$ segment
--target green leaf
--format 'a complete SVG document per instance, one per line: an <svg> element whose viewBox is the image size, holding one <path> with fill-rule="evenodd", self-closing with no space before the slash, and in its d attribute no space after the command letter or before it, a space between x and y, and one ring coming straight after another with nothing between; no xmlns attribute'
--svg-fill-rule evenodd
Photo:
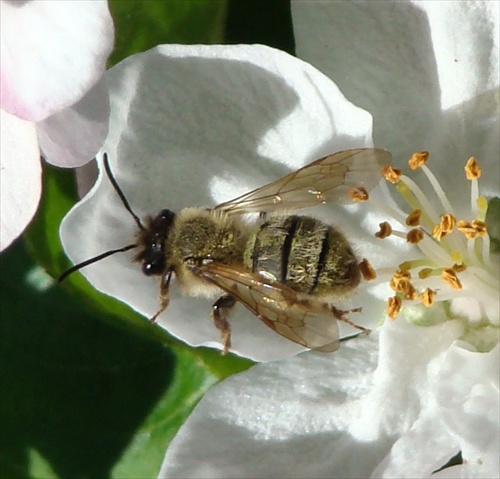
<svg viewBox="0 0 500 479"><path fill-rule="evenodd" d="M145 51L157 45L170 43L193 44L213 44L222 42L227 0L193 0L183 1L149 0L110 0L109 5L115 23L116 35L115 49L108 64L113 65L132 54Z"/></svg>
<svg viewBox="0 0 500 479"><path fill-rule="evenodd" d="M55 477L155 477L162 461L166 446L204 392L218 380L189 348L172 350L157 342L115 327L105 322L83 303L75 300L37 269L23 250L22 243L17 243L0 257L2 271L1 284L1 333L0 361L2 396L0 407L0 477L44 477L51 470Z"/></svg>
<svg viewBox="0 0 500 479"><path fill-rule="evenodd" d="M490 248L491 252L496 254L500 253L500 197L496 197L491 199L488 203L488 209L486 215L486 222L491 243Z"/></svg>

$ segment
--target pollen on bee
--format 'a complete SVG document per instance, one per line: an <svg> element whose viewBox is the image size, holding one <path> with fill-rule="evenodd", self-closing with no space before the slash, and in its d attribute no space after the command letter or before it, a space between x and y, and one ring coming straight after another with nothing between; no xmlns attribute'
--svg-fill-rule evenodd
<svg viewBox="0 0 500 479"><path fill-rule="evenodd" d="M360 271L363 277L366 281L374 280L377 276L375 271L373 267L370 263L365 257L360 263L359 265Z"/></svg>
<svg viewBox="0 0 500 479"><path fill-rule="evenodd" d="M442 280L447 284L453 289L459 290L462 289L462 284L457 275L455 271L451 268L447 268L442 271L441 276Z"/></svg>
<svg viewBox="0 0 500 479"><path fill-rule="evenodd" d="M407 226L411 226L414 227L419 225L422 213L423 212L419 209L414 209L407 217L405 222Z"/></svg>
<svg viewBox="0 0 500 479"><path fill-rule="evenodd" d="M388 298L387 303L386 311L388 316L392 321L396 318L400 311L402 306L402 301L400 297L396 296Z"/></svg>
<svg viewBox="0 0 500 479"><path fill-rule="evenodd" d="M375 237L380 238L378 239L383 239L391 235L392 233L392 229L391 225L387 222L384 222L379 224L379 230L376 234L375 232Z"/></svg>
<svg viewBox="0 0 500 479"><path fill-rule="evenodd" d="M457 224L457 228L460 232L464 234L467 239L473 239L487 235L487 226L485 222L478 220L473 220L472 222L468 222L464 220L460 220Z"/></svg>
<svg viewBox="0 0 500 479"><path fill-rule="evenodd" d="M415 152L411 157L408 162L409 165L412 170L415 170L419 168L424 165L427 161L429 157L429 152L425 151L421 151L419 152Z"/></svg>
<svg viewBox="0 0 500 479"><path fill-rule="evenodd" d="M481 168L475 157L470 157L465 166L464 169L466 173L466 177L468 180L472 180L480 178L481 174Z"/></svg>
<svg viewBox="0 0 500 479"><path fill-rule="evenodd" d="M352 188L349 190L349 194L354 202L363 202L367 200L368 200L369 196L367 190L363 187L359 187L357 188Z"/></svg>
<svg viewBox="0 0 500 479"><path fill-rule="evenodd" d="M402 174L402 170L394 168L389 165L387 165L382 168L382 173L385 179L389 182L394 184L399 182Z"/></svg>
<svg viewBox="0 0 500 479"><path fill-rule="evenodd" d="M408 242L412 244L418 244L424 238L424 234L423 231L417 228L414 228L408 232L406 236L407 242Z"/></svg>
<svg viewBox="0 0 500 479"><path fill-rule="evenodd" d="M430 289L431 288L425 288L427 289L418 296L420 300L424 306L429 307L433 305L435 300L436 292Z"/></svg>

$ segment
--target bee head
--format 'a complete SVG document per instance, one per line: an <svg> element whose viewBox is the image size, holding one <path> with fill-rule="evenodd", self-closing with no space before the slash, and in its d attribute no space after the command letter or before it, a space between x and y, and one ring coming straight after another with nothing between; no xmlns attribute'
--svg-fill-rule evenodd
<svg viewBox="0 0 500 479"><path fill-rule="evenodd" d="M162 209L155 218L150 216L145 219L145 227L138 230L138 243L139 251L133 260L138 262L142 262L142 271L146 276L161 275L165 272L166 266L166 260L165 245L170 229L173 224L175 217L175 213L167 209Z"/></svg>

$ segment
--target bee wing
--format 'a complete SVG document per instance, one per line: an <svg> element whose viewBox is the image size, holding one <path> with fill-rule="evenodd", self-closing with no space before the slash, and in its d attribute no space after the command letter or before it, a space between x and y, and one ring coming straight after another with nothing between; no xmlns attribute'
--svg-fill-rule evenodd
<svg viewBox="0 0 500 479"><path fill-rule="evenodd" d="M381 168L391 162L392 156L387 150L372 148L363 148L341 151L325 157L262 187L245 194L235 199L218 205L215 209L230 214L236 213L241 214L256 212L271 212L275 211L305 208L328 202L348 203L353 201L349 193L349 189L363 187L368 191L378 184L382 176Z"/></svg>
<svg viewBox="0 0 500 479"><path fill-rule="evenodd" d="M337 322L332 312L327 305L307 300L300 300L294 291L281 283L270 281L257 274L245 271L238 270L232 267L213 262L202 266L191 266L192 271L215 284L223 290L232 295L268 326L281 335L292 341L308 348L331 353L339 348L339 332Z"/></svg>

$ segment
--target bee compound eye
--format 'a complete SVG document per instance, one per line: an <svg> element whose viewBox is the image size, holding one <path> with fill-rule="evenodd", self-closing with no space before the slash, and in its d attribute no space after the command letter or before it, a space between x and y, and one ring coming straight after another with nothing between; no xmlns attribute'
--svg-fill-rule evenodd
<svg viewBox="0 0 500 479"><path fill-rule="evenodd" d="M160 213L156 216L155 221L155 226L158 228L166 228L170 227L172 223L175 216L175 215L171 210L167 209L164 209L160 211Z"/></svg>
<svg viewBox="0 0 500 479"><path fill-rule="evenodd" d="M163 273L165 268L165 260L162 256L158 256L143 262L142 269L143 272L146 276L159 275Z"/></svg>

